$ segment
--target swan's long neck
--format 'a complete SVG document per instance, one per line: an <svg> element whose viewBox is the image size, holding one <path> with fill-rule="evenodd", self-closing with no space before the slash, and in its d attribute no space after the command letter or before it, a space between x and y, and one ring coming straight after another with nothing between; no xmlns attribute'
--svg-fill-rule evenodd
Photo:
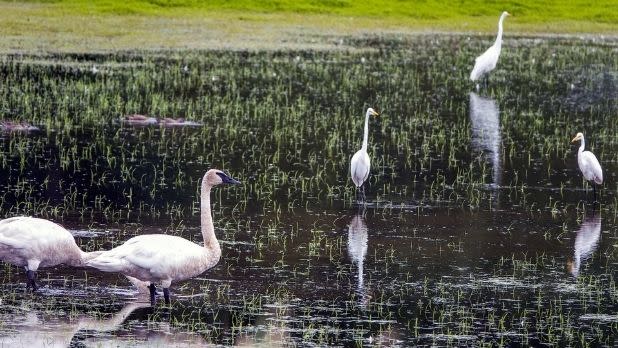
<svg viewBox="0 0 618 348"><path fill-rule="evenodd" d="M498 32L495 43L493 44L496 46L501 47L503 31L503 21L506 16L504 15L502 15L499 21L498 28Z"/></svg>
<svg viewBox="0 0 618 348"><path fill-rule="evenodd" d="M366 113L365 121L364 126L364 135L363 140L362 149L366 151L368 146L368 142L369 122L369 118L370 114L368 113Z"/></svg>
<svg viewBox="0 0 618 348"><path fill-rule="evenodd" d="M204 179L202 183L201 192L201 230L203 237L204 247L208 249L220 250L219 243L214 232L214 228L210 204L210 196L211 188Z"/></svg>

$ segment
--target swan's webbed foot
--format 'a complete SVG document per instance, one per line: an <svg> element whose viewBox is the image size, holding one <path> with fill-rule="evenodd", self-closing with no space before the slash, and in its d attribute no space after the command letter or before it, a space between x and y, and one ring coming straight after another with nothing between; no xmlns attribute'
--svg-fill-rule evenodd
<svg viewBox="0 0 618 348"><path fill-rule="evenodd" d="M171 304L170 299L169 288L164 288L163 290L165 303L166 305L170 305Z"/></svg>
<svg viewBox="0 0 618 348"><path fill-rule="evenodd" d="M27 276L26 289L32 288L32 290L33 292L37 290L38 288L35 281L36 277L36 275L35 271L29 270L27 270L26 274Z"/></svg>
<svg viewBox="0 0 618 348"><path fill-rule="evenodd" d="M150 292L150 296L151 304L153 307L156 303L155 294L156 296L156 288L154 284L155 283L150 283L149 288Z"/></svg>

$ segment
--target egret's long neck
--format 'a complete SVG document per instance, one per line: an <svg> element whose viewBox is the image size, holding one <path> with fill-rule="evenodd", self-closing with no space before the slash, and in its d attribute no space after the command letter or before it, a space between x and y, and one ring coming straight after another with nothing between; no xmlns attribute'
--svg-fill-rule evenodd
<svg viewBox="0 0 618 348"><path fill-rule="evenodd" d="M369 122L369 118L370 114L368 113L366 113L365 121L364 126L364 135L363 140L362 149L366 151L368 146L368 142Z"/></svg>
<svg viewBox="0 0 618 348"><path fill-rule="evenodd" d="M210 202L210 197L211 187L206 182L206 180L203 180L201 190L201 230L203 237L204 243L204 247L208 249L220 249L218 241L214 232L214 228L211 211Z"/></svg>
<svg viewBox="0 0 618 348"><path fill-rule="evenodd" d="M581 153L584 151L585 145L585 140L582 136L581 140L581 144L579 148L578 152Z"/></svg>
<svg viewBox="0 0 618 348"><path fill-rule="evenodd" d="M495 43L493 44L499 47L501 47L503 31L503 21L505 17L506 16L502 15L499 21L498 28L498 32Z"/></svg>

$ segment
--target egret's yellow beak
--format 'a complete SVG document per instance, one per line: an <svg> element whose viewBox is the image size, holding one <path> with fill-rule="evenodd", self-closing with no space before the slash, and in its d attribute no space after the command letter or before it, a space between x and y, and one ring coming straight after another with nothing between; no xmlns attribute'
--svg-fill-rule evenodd
<svg viewBox="0 0 618 348"><path fill-rule="evenodd" d="M507 17L508 16L510 16L512 15L508 12L506 12Z"/></svg>
<svg viewBox="0 0 618 348"><path fill-rule="evenodd" d="M378 112L374 111L373 114L375 116L379 116L380 114Z"/></svg>
<svg viewBox="0 0 618 348"><path fill-rule="evenodd" d="M573 143L581 139L579 138L581 137L577 136L575 137L571 140L571 143Z"/></svg>

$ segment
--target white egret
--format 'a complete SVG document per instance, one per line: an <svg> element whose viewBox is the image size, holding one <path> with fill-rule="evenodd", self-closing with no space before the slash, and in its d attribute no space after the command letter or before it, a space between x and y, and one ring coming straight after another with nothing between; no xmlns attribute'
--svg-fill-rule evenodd
<svg viewBox="0 0 618 348"><path fill-rule="evenodd" d="M221 255L221 249L215 234L210 205L210 194L212 187L222 184L240 184L240 182L230 177L220 170L212 169L205 173L201 186L201 230L203 237L204 245L202 246L180 237L161 234L140 235L132 238L116 248L103 252L98 256L88 261L86 265L108 272L118 272L128 276L133 283L137 285L133 278L143 282L149 282L151 304L155 304L155 283L160 283L162 287L166 304L170 304L169 293L169 288L172 282L182 281L196 276L213 267L217 264Z"/></svg>
<svg viewBox="0 0 618 348"><path fill-rule="evenodd" d="M596 188L595 183L599 185L603 183L603 175L601 166L595 155L589 151L584 151L585 145L585 141L583 133L578 132L571 142L573 143L579 140L582 141L578 151L578 166L584 177L588 181L593 181L594 198L596 201Z"/></svg>
<svg viewBox="0 0 618 348"><path fill-rule="evenodd" d="M483 54L476 58L474 67L470 75L470 80L475 81L477 80L494 69L497 63L501 50L502 39L503 31L503 22L506 17L510 15L508 12L504 11L501 16L499 20L497 37L493 45L484 52Z"/></svg>
<svg viewBox="0 0 618 348"><path fill-rule="evenodd" d="M354 154L352 158L350 167L352 180L358 189L361 187L368 177L370 170L370 158L367 152L368 142L369 122L369 118L371 115L378 116L380 114L371 108L368 108L365 116L363 143L361 149ZM364 197L364 187L363 189L363 199Z"/></svg>
<svg viewBox="0 0 618 348"><path fill-rule="evenodd" d="M27 278L27 288L32 287L33 291L37 290L36 280L36 272L39 267L50 267L62 264L73 266L83 266L85 261L97 255L101 252L84 252L78 247L72 234L61 226L48 220L30 217L12 217L0 221L0 260L19 266L25 267Z"/></svg>

